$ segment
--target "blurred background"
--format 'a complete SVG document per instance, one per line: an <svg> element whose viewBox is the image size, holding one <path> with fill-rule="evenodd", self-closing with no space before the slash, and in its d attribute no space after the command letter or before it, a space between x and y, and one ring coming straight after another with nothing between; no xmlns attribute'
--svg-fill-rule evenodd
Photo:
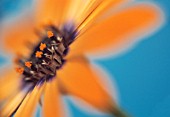
<svg viewBox="0 0 170 117"><path fill-rule="evenodd" d="M116 82L117 87L118 91L119 102L121 106L135 117L170 117L170 0L145 0L146 1L152 1L158 4L163 10L165 14L166 18L166 23L162 28L152 35L148 37L139 43L131 49L125 53L121 54L118 56L100 60L96 61L97 64L106 69L109 74L112 78L112 81ZM23 8L30 7L32 1L28 0L0 0L0 25L6 20L11 17L13 17L19 13ZM107 115L94 115L85 112L81 110L68 100L67 101L72 117L107 117ZM0 53L0 67L7 63L8 58L4 55ZM39 116L40 112L39 110L36 115ZM143 2L144 0L138 0Z"/></svg>

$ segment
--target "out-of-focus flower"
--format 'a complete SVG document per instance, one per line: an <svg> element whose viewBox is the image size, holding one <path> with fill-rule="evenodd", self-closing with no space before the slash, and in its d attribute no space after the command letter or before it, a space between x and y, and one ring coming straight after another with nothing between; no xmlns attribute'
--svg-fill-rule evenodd
<svg viewBox="0 0 170 117"><path fill-rule="evenodd" d="M0 101L1 105L0 116L5 117L15 114L16 117L31 117L38 103L41 103L43 111L44 117L63 117L64 114L61 102L61 95L69 95L77 97L88 103L100 111L109 113L119 117L126 116L121 111L112 96L105 90L105 86L99 79L102 75L89 63L91 62L85 54L89 53L92 55L98 55L102 56L110 52L113 53L127 46L127 44L134 42L139 36L146 36L146 34L150 33L156 28L161 25L161 13L159 8L153 4L144 2L136 3L130 0L37 0L34 4L34 9L24 14L20 19L5 25L2 30L2 35L4 39L3 43L5 50L17 55L15 62L17 66L16 71L11 68L6 69L0 80Z"/></svg>

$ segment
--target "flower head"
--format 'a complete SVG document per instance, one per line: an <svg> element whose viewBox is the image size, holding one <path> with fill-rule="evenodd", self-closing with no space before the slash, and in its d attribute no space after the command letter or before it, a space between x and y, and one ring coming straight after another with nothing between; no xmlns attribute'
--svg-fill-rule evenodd
<svg viewBox="0 0 170 117"><path fill-rule="evenodd" d="M21 58L17 59L17 66L20 66L15 70L21 74L18 76L14 73L8 70L8 74L10 74L10 82L6 82L9 76L4 76L4 80L0 81L1 86L0 93L4 93L0 98L0 102L4 101L5 103L0 111L0 116L10 116L14 114L18 117L22 116L27 117L31 117L35 109L39 102L42 102L43 113L45 117L63 117L64 112L62 108L61 99L61 95L70 95L74 97L77 97L99 110L111 114L113 114L118 117L126 116L121 112L117 103L111 95L104 88L108 87L98 79L104 75L96 67L92 66L90 59L85 55L89 53L92 55L98 55L103 56L107 53L114 53L129 43L134 42L136 36L143 36L149 30L153 30L153 28L160 26L160 18L161 16L160 9L152 4L144 3L146 2L125 6L127 7L121 7L125 2L133 3L132 1L124 0L87 0L83 1L79 0L37 0L34 5L36 10L24 16L11 25L7 25L3 30L3 35L5 42L6 51L7 50L14 54L19 53L23 55ZM28 41L35 44L34 45L31 49L29 43L29 49L25 46ZM38 32L38 36L35 29L39 29L39 25L43 25ZM38 41L34 42L37 38L40 41ZM16 80L16 78L21 80ZM14 89L11 85L15 87Z"/></svg>

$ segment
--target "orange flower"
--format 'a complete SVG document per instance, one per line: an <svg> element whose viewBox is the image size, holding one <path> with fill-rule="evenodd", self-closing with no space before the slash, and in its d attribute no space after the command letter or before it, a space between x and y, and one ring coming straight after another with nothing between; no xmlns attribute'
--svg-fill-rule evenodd
<svg viewBox="0 0 170 117"><path fill-rule="evenodd" d="M13 115L15 113L15 117L31 117L38 103L41 102L44 116L47 117L63 117L64 115L63 108L61 102L61 95L68 95L79 98L99 110L111 114L113 114L118 117L122 117L127 116L122 113L113 97L105 90L107 83L105 84L99 80L103 74L96 69L96 67L92 66L91 61L87 55L87 53L95 57L104 56L110 53L115 53L138 39L151 33L162 24L162 15L160 9L153 4L143 2L135 3L129 0L83 0L85 1L77 0L37 0L35 3L35 8L30 10L32 12L26 12L16 20L8 24L3 27L3 33L4 43L6 50L14 54L20 54L27 57L18 59L18 65L23 68L22 75L18 74L10 69L6 71L7 75L4 74L2 79L0 79L0 102L4 101L0 111L0 116L4 117ZM31 47L27 42L35 43L36 39L40 39L36 46L31 49L26 48L26 44ZM24 64L28 61L32 61L30 63Z"/></svg>

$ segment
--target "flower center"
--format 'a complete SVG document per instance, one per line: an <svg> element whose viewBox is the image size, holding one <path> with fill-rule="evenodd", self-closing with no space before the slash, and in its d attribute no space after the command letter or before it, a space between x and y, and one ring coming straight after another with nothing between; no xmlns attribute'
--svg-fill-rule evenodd
<svg viewBox="0 0 170 117"><path fill-rule="evenodd" d="M32 53L29 58L25 59L26 60L20 59L18 61L20 67L15 70L21 74L22 74L24 84L33 83L34 85L38 82L44 80L49 80L54 77L56 76L56 71L62 67L65 61L64 57L66 56L68 52L69 46L72 42L74 38L73 37L69 31L65 32L64 31L60 31L56 28L54 26L50 26L50 31L47 31L47 35L43 37L42 41L36 46L34 48Z"/></svg>

